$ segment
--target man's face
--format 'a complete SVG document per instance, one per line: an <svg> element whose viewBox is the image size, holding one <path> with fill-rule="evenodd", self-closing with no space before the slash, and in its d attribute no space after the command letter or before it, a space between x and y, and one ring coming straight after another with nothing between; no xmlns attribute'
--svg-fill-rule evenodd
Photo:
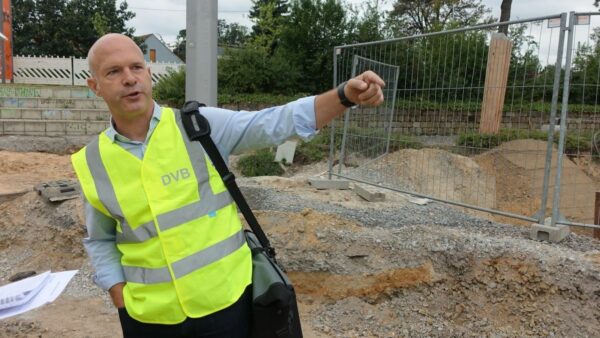
<svg viewBox="0 0 600 338"><path fill-rule="evenodd" d="M117 37L98 46L94 53L93 70L93 78L88 80L88 85L96 94L104 99L113 115L126 119L132 119L149 113L153 107L152 96L152 86L150 69L146 65L142 54L132 41Z"/></svg>

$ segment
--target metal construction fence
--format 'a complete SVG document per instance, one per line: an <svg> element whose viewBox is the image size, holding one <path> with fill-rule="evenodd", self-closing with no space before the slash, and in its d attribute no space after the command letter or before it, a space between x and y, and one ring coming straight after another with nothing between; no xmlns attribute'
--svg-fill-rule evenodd
<svg viewBox="0 0 600 338"><path fill-rule="evenodd" d="M14 83L25 84L42 84L65 85L87 85L86 81L90 76L87 59L71 57L24 56L14 56L13 63ZM184 66L184 64L170 63L153 63L149 62L148 64L151 69L153 84L157 83L161 78L167 75L170 70L175 71Z"/></svg>
<svg viewBox="0 0 600 338"><path fill-rule="evenodd" d="M600 13L571 13L491 24L388 40L335 47L334 52L334 86L369 68L381 75L386 82L384 104L376 108L354 107L332 125L329 175L522 220L541 224L545 222L594 227L594 203L600 180L600 116L597 111L600 81Z"/></svg>

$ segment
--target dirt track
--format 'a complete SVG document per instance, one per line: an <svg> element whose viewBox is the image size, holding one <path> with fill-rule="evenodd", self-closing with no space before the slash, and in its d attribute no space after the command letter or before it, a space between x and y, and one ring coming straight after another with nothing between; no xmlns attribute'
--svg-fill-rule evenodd
<svg viewBox="0 0 600 338"><path fill-rule="evenodd" d="M386 193L386 201L368 204L349 191L317 191L307 184L304 177L289 178L261 178L240 180L245 192L278 252L279 258L297 287L305 337L600 337L600 244L592 239L573 234L559 246L527 240L525 229L474 218L441 204L419 206L408 203L402 195ZM0 204L0 284L15 272L32 269L39 271L81 269L62 296L54 303L0 323L0 337L114 337L120 334L117 315L104 295L90 281L91 271L81 244L85 232L80 198L53 205L44 201L33 191ZM28 185L51 179L73 177L67 155L35 154L40 158L24 167L21 154L1 151L0 158L2 172L13 175L11 181L1 181L5 190L14 189L13 181Z"/></svg>

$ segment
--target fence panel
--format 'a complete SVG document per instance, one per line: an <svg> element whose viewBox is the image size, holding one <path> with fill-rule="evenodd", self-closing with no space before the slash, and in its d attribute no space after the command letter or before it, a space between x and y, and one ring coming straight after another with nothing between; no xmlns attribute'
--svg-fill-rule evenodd
<svg viewBox="0 0 600 338"><path fill-rule="evenodd" d="M87 59L77 58L73 58L73 85L80 85L87 86L87 79L92 76L90 72L89 73L89 68Z"/></svg>
<svg viewBox="0 0 600 338"><path fill-rule="evenodd" d="M21 57L17 56L13 58L14 83L41 84L72 85L72 71L71 58L53 57Z"/></svg>
<svg viewBox="0 0 600 338"><path fill-rule="evenodd" d="M45 84L68 85L87 85L86 81L90 76L87 59L75 58L45 57L14 56L14 82L25 84ZM167 75L170 70L175 71L181 67L185 67L185 64L169 63L148 63L152 73L152 80L154 85L162 78Z"/></svg>
<svg viewBox="0 0 600 338"><path fill-rule="evenodd" d="M559 153L564 155L559 160L559 176L555 182L551 181L551 185L560 187L557 191L553 191L553 223L588 226L599 223L594 217L595 200L596 192L600 190L600 160L600 111L598 107L600 96L600 13L571 13L569 22L571 35L566 48L567 58L564 87L569 89L563 93L561 112L561 137L564 141Z"/></svg>
<svg viewBox="0 0 600 338"><path fill-rule="evenodd" d="M542 207L552 174L551 155L556 152L554 144L558 139L554 134L563 50L567 16L563 14L506 23L508 35L498 35L498 24L486 25L385 41L335 47L334 84L339 83L351 77L356 57L387 65L398 67L397 93L385 98L392 106L391 119L384 113L374 114L373 110L360 107L351 111L344 121L338 120L332 138L330 174L399 191L533 222L541 222L551 211ZM380 142L381 135L365 125L385 125L391 131L385 137L389 146L383 155L370 153L369 147Z"/></svg>

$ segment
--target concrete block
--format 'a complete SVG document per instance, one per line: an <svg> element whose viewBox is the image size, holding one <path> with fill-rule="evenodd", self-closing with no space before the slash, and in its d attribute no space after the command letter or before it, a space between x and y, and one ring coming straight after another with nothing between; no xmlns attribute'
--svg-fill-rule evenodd
<svg viewBox="0 0 600 338"><path fill-rule="evenodd" d="M109 113L105 111L101 111L83 110L85 111L81 111L81 115L80 119L82 120L91 121L109 121L110 119L110 113Z"/></svg>
<svg viewBox="0 0 600 338"><path fill-rule="evenodd" d="M26 121L25 124L25 132L29 135L31 135L30 132L40 132L44 134L46 127L46 125L44 121Z"/></svg>
<svg viewBox="0 0 600 338"><path fill-rule="evenodd" d="M3 122L3 129L5 133L23 133L25 129L24 124L24 122Z"/></svg>
<svg viewBox="0 0 600 338"><path fill-rule="evenodd" d="M79 100L74 100L74 104L70 107L72 107L80 109L94 109L95 107L95 101L90 99L77 99Z"/></svg>
<svg viewBox="0 0 600 338"><path fill-rule="evenodd" d="M46 110L43 110L41 113L41 118L47 120L58 120L62 119L61 113L60 110L50 109Z"/></svg>
<svg viewBox="0 0 600 338"><path fill-rule="evenodd" d="M70 97L75 98L93 98L97 97L95 95L89 88L85 87L80 87L76 88L72 88L70 95Z"/></svg>
<svg viewBox="0 0 600 338"><path fill-rule="evenodd" d="M49 108L54 106L55 105L55 101L50 99L44 98L42 99L37 99L38 101L36 107L41 108Z"/></svg>
<svg viewBox="0 0 600 338"><path fill-rule="evenodd" d="M557 225L553 227L549 225L543 224L532 224L530 230L530 238L534 240L543 241L548 241L554 243L560 242L569 235L569 227L565 225Z"/></svg>
<svg viewBox="0 0 600 338"><path fill-rule="evenodd" d="M46 131L49 136L64 135L66 134L66 124L63 122L53 122L49 121L47 122L46 123Z"/></svg>
<svg viewBox="0 0 600 338"><path fill-rule="evenodd" d="M103 122L105 121L90 121L92 122L87 122L87 135L94 135L100 133L106 129L107 129L109 125L109 121Z"/></svg>
<svg viewBox="0 0 600 338"><path fill-rule="evenodd" d="M53 92L51 88L43 88L39 89L39 96L43 98L51 98L53 93Z"/></svg>
<svg viewBox="0 0 600 338"><path fill-rule="evenodd" d="M80 111L76 111L68 109L66 109L59 112L61 113L60 115L62 120L82 120L82 114Z"/></svg>
<svg viewBox="0 0 600 338"><path fill-rule="evenodd" d="M52 97L55 98L71 98L71 90L69 89L64 89L54 88L53 90Z"/></svg>
<svg viewBox="0 0 600 338"><path fill-rule="evenodd" d="M65 126L66 134L67 135L86 135L86 123L84 122L66 122L66 128Z"/></svg>
<svg viewBox="0 0 600 338"><path fill-rule="evenodd" d="M0 119L20 119L21 117L21 110L15 109L1 109L0 112Z"/></svg>
<svg viewBox="0 0 600 338"><path fill-rule="evenodd" d="M94 102L94 108L97 109L102 109L108 111L108 107L104 101L100 99L96 99L92 102Z"/></svg>
<svg viewBox="0 0 600 338"><path fill-rule="evenodd" d="M308 180L310 184L314 187L318 189L327 189L346 190L350 188L349 181L332 179L333 180L312 178Z"/></svg>
<svg viewBox="0 0 600 338"><path fill-rule="evenodd" d="M38 110L32 110L34 109L30 110L23 110L21 114L21 118L24 119L31 119L38 120L42 119L42 111Z"/></svg>
<svg viewBox="0 0 600 338"><path fill-rule="evenodd" d="M275 160L276 162L280 162L283 160L290 164L293 163L293 160L296 147L298 142L296 141L287 141L282 144L278 146L277 151L275 156Z"/></svg>
<svg viewBox="0 0 600 338"><path fill-rule="evenodd" d="M1 100L0 99L0 103L3 108L10 107L18 108L19 106L19 100L16 98L5 98Z"/></svg>
<svg viewBox="0 0 600 338"><path fill-rule="evenodd" d="M373 202L383 201L385 198L385 194L380 192L378 192L371 188L358 184L355 183L353 186L353 190L362 198L366 200L366 201Z"/></svg>
<svg viewBox="0 0 600 338"><path fill-rule="evenodd" d="M18 105L22 108L37 108L38 106L38 99L36 98L19 98L18 101L19 101Z"/></svg>

